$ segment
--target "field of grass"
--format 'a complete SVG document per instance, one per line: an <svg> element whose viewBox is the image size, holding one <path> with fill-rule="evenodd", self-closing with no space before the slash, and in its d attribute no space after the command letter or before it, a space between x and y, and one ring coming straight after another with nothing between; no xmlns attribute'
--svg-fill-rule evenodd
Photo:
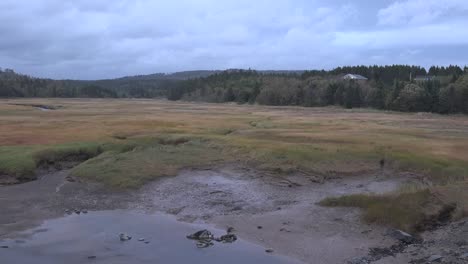
<svg viewBox="0 0 468 264"><path fill-rule="evenodd" d="M446 188L437 191L443 195L448 192L453 199L468 199L465 188L450 188L446 186L461 186L468 178L468 117L385 112L363 109L278 107L175 102L146 100L90 99L17 99L13 100L0 100L0 174L26 178L30 177L42 162L59 161L67 156L84 155L90 159L71 170L74 176L103 183L118 188L136 188L148 181L164 176L175 175L180 169L235 162L258 169L281 173L286 173L298 171L326 176L341 175L356 175L378 171L381 159L385 159L385 167L394 172L409 171L425 175L438 186ZM27 104L37 104L61 106L58 110L46 111L31 107Z"/></svg>

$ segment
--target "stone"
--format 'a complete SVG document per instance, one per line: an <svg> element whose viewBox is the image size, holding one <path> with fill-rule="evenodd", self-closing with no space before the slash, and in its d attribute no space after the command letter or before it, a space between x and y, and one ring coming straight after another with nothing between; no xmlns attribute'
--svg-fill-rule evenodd
<svg viewBox="0 0 468 264"><path fill-rule="evenodd" d="M233 233L235 231L234 227L228 227L227 230L228 235L229 233Z"/></svg>
<svg viewBox="0 0 468 264"><path fill-rule="evenodd" d="M440 255L433 255L428 258L428 262L439 262L444 258Z"/></svg>
<svg viewBox="0 0 468 264"><path fill-rule="evenodd" d="M140 238L137 240L141 242L145 241L145 238Z"/></svg>
<svg viewBox="0 0 468 264"><path fill-rule="evenodd" d="M148 241L143 242L146 244L147 244L151 243Z"/></svg>
<svg viewBox="0 0 468 264"><path fill-rule="evenodd" d="M390 235L394 238L404 243L409 244L416 243L417 241L417 239L411 235L403 231L394 229L390 233Z"/></svg>
<svg viewBox="0 0 468 264"><path fill-rule="evenodd" d="M269 248L264 251L267 253L272 253L275 251L273 249Z"/></svg>
<svg viewBox="0 0 468 264"><path fill-rule="evenodd" d="M0 246L0 248L4 248L5 249L9 248L9 246Z"/></svg>
<svg viewBox="0 0 468 264"><path fill-rule="evenodd" d="M94 256L88 256L88 259L96 259L98 257Z"/></svg>
<svg viewBox="0 0 468 264"><path fill-rule="evenodd" d="M264 227L260 226L257 226L257 229L262 229Z"/></svg>
<svg viewBox="0 0 468 264"><path fill-rule="evenodd" d="M87 214L89 212L86 210L82 210L80 211L84 214Z"/></svg>
<svg viewBox="0 0 468 264"><path fill-rule="evenodd" d="M213 236L211 232L205 229L206 230L201 230L187 236L188 239L198 240L202 240L213 239Z"/></svg>
<svg viewBox="0 0 468 264"><path fill-rule="evenodd" d="M357 258L353 258L353 259L348 261L347 264L367 264L371 262L365 257L355 257Z"/></svg>
<svg viewBox="0 0 468 264"><path fill-rule="evenodd" d="M73 211L75 212L75 213L79 215L81 212L81 211L77 209Z"/></svg>
<svg viewBox="0 0 468 264"><path fill-rule="evenodd" d="M120 241L127 241L132 239L132 237L127 235L123 233L122 232L119 236Z"/></svg>

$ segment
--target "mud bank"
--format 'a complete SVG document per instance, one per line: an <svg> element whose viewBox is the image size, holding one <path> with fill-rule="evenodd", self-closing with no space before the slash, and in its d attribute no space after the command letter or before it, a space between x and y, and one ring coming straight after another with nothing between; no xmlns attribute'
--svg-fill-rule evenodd
<svg viewBox="0 0 468 264"><path fill-rule="evenodd" d="M267 248L273 248L277 253L297 258L310 264L318 259L323 263L343 263L356 256L365 255L371 247L386 247L396 242L384 234L388 229L377 226L363 224L360 220L359 210L347 208L324 208L315 204L325 197L356 193L383 193L395 190L401 184L410 179L398 178L391 179L376 175L371 175L360 177L333 179L321 184L303 175L289 176L263 175L251 170L229 168L227 169L200 171L185 171L176 177L166 178L148 185L142 189L141 198L146 211L162 211L176 215L179 220L198 223L203 222L211 223L221 228L232 226L236 229L241 237Z"/></svg>
<svg viewBox="0 0 468 264"><path fill-rule="evenodd" d="M416 181L407 175L401 177L393 176L389 178L381 174L330 179L323 183L317 183L315 178L302 175L283 176L266 174L247 169L231 167L207 170L185 170L175 177L167 177L146 185L139 190L123 192L110 190L98 184L67 180L68 171L62 171L41 176L38 180L18 185L0 187L0 240L18 237L24 230L41 225L45 219L57 219L66 215L66 210L84 209L90 212L106 210L123 209L122 218L114 215L112 219L125 223L126 215L136 211L140 213L137 221L150 221L152 215L162 212L173 215L173 218L185 223L215 227L222 231L229 227L234 227L239 238L259 246L264 254L265 249L272 249L275 255L283 255L307 263L344 263L368 255L371 248L387 248L396 243L396 239L388 235L388 229L380 226L364 224L360 219L360 210L350 208L331 208L318 206L316 203L326 197L357 193L384 193L393 191L403 184ZM416 258L424 260L427 256L414 256L410 246L396 256L390 256L380 259L375 263L405 263ZM426 250L427 254L438 251L441 245L434 244L421 244ZM94 227L83 220L78 229L86 233ZM431 238L437 232L426 232L423 236ZM70 235L70 242L83 241ZM168 237L167 240L180 240L180 237ZM461 241L451 241L455 245ZM114 254L120 254L116 248ZM462 251L457 253L463 257Z"/></svg>

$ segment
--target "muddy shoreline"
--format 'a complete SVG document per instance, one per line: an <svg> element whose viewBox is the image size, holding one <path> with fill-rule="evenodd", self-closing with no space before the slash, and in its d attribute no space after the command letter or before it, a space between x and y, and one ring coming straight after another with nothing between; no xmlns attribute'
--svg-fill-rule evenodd
<svg viewBox="0 0 468 264"><path fill-rule="evenodd" d="M224 229L229 226L235 228L238 235L243 239L264 247L273 249L276 255L284 255L310 264L319 258L321 263L344 263L367 255L370 248L388 248L396 243L395 239L387 235L388 229L380 226L364 224L360 220L360 213L358 209L344 208L324 208L315 204L323 198L354 193L384 193L396 190L401 184L418 180L406 177L395 177L389 178L380 173L356 177L347 177L331 179L323 183L317 183L313 178L302 175L294 175L284 176L264 173L244 168L230 166L207 170L186 170L174 177L165 177L144 186L138 190L121 192L109 190L99 184L67 180L68 169L40 176L38 180L22 184L0 187L1 214L0 219L0 239L13 238L22 231L39 225L45 220L65 216L67 210L79 210L96 211L120 209L133 209L149 214L161 212L173 215L180 221L192 223L205 223ZM383 258L376 263L404 263L402 259L413 258L406 256L402 251L397 262L395 257Z"/></svg>

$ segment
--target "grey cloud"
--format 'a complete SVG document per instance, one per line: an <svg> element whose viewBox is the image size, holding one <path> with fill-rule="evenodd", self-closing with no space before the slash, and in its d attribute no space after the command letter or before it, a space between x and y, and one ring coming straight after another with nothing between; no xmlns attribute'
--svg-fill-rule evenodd
<svg viewBox="0 0 468 264"><path fill-rule="evenodd" d="M426 63L428 56L427 45L444 51L449 46L468 44L468 35L456 29L468 27L468 19L462 16L466 6L465 1L448 0L447 8L432 0L424 1L419 0L399 2L388 0L368 2L363 0L350 2L346 0L321 1L291 0L268 1L234 0L180 0L176 1L126 0L47 0L29 1L1 0L0 8L0 67L11 67L18 71L34 75L57 78L107 78L126 75L199 69L254 68L261 69L295 69L330 68L346 64L390 64L401 59L394 54L406 54L412 64ZM446 63L442 56L436 56L433 63ZM430 7L420 7L423 2L428 2Z"/></svg>

